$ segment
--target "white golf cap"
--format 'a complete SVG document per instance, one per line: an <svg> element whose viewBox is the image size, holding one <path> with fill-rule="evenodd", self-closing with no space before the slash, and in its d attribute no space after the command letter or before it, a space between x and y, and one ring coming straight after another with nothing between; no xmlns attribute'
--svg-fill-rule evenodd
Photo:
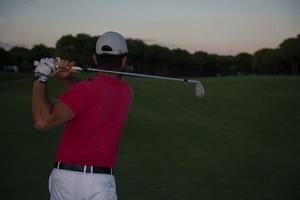
<svg viewBox="0 0 300 200"><path fill-rule="evenodd" d="M116 55L127 54L128 52L126 41L123 36L119 33L110 31L103 34L98 38L96 45L96 53L99 54L105 54Z"/></svg>

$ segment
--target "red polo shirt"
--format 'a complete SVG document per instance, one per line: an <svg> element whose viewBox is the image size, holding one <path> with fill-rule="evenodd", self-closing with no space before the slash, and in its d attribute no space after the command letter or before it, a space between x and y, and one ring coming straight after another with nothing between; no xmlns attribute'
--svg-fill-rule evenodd
<svg viewBox="0 0 300 200"><path fill-rule="evenodd" d="M72 120L67 123L64 129L63 133L56 157L57 161L68 163L83 165L88 165L104 167L114 167L118 156L118 150L122 131L126 121L132 102L133 94L132 89L128 82L109 75L97 75L95 78L79 82L73 86L63 95L58 98L71 109L75 116Z"/></svg>

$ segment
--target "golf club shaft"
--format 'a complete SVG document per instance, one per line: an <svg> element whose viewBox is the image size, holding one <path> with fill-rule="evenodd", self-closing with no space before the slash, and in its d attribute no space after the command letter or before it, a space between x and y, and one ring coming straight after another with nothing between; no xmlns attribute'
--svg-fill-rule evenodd
<svg viewBox="0 0 300 200"><path fill-rule="evenodd" d="M74 66L74 67L71 68L76 71L77 70L82 70L96 72L111 73L109 74L123 75L136 77L149 78L165 80L177 81L182 82L191 83L195 84L195 95L198 97L203 97L205 93L205 90L201 82L197 80L193 80L187 79L177 78L161 76L144 74L135 73L116 71L106 70L102 69L92 68L88 67L84 69L83 68Z"/></svg>
<svg viewBox="0 0 300 200"><path fill-rule="evenodd" d="M127 72L115 71L101 69L91 68L89 67L84 69L87 71L100 72L113 74L122 75L138 77L149 78L159 79L166 80L178 81L192 83L200 83L200 81L196 80L185 79L179 78L168 77L153 75L144 74L134 73ZM78 68L79 70L79 67L75 67Z"/></svg>

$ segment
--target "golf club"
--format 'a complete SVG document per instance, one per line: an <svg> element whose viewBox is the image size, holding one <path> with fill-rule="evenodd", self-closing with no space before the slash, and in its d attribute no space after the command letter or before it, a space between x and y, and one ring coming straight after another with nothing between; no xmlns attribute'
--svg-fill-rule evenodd
<svg viewBox="0 0 300 200"><path fill-rule="evenodd" d="M155 79L168 80L174 81L185 82L195 84L195 95L198 97L203 97L205 93L204 87L203 86L201 82L197 80L184 79L180 78L167 77L154 75L143 74L126 72L116 71L106 70L102 69L90 68L92 67L83 68L75 66L71 69L78 71L85 71L100 72L113 74L129 76L147 78L151 78Z"/></svg>
<svg viewBox="0 0 300 200"><path fill-rule="evenodd" d="M203 85L199 80L195 80L178 78L168 77L153 75L143 74L126 72L118 71L114 71L101 69L89 67L84 68L76 66L74 66L73 65L72 70L77 71L85 71L100 72L113 74L129 76L146 78L150 78L157 79L175 81L184 82L188 83L195 84L195 95L198 97L203 97L205 93L205 91ZM55 57L54 63L56 64L60 62L60 58L58 56L56 59ZM40 61L34 61L34 65L37 66L39 62Z"/></svg>

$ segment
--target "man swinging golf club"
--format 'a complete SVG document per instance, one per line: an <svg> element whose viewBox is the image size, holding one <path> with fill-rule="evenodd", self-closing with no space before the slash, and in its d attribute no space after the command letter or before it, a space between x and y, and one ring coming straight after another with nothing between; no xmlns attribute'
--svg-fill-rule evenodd
<svg viewBox="0 0 300 200"><path fill-rule="evenodd" d="M132 89L128 82L117 76L99 73L92 79L77 82L71 78L72 67L76 63L65 60L61 60L57 63L52 59L45 58L36 63L35 73L35 80L33 84L32 107L32 111L35 127L43 130L60 125L65 124L63 133L59 147L57 152L55 165L49 179L49 185L50 195L52 200L84 200L113 200L117 199L115 181L113 174L113 169L116 164L120 139L123 128L132 102L133 94ZM93 57L96 66L110 70L117 70L121 71L125 68L127 60L127 45L125 40L119 33L113 32L106 32L98 38L96 45L96 52ZM51 103L48 98L46 89L48 78L55 73L62 82L67 90L55 103Z"/></svg>

